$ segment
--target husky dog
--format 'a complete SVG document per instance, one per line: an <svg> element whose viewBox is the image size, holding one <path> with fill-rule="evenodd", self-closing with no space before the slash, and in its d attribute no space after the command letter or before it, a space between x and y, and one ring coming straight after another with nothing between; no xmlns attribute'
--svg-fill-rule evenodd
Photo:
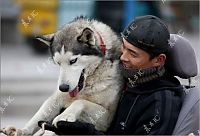
<svg viewBox="0 0 200 136"><path fill-rule="evenodd" d="M123 81L118 68L120 53L121 42L115 33L111 29L109 26L95 20L89 20L83 17L79 17L67 24L61 29L55 33L38 37L38 39L50 47L50 49L54 62L60 66L60 74L58 84L58 90L50 97L46 100L39 110L25 126L22 130L15 131L23 135L32 135L39 130L38 121L42 120L51 122L56 126L57 122L62 120L70 122L75 122L76 120L93 124L97 130L106 131L111 122L118 103L120 91L123 86ZM59 113L62 108L67 108L60 115ZM9 128L5 129L10 132ZM16 129L11 128L12 130Z"/></svg>

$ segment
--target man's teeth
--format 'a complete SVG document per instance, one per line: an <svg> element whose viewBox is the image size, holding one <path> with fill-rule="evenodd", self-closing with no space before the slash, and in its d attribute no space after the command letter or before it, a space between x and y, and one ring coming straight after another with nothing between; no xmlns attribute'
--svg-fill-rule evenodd
<svg viewBox="0 0 200 136"><path fill-rule="evenodd" d="M122 65L126 68L128 68L128 66L124 64Z"/></svg>

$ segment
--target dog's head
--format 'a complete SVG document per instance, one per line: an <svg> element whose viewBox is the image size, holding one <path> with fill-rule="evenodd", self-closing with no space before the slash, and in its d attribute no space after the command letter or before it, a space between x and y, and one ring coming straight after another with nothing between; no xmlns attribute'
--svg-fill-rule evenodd
<svg viewBox="0 0 200 136"><path fill-rule="evenodd" d="M96 67L92 67L95 63L95 66L101 63L102 60L104 59L105 51L100 45L102 41L100 40L102 40L99 36L98 32L96 32L89 26L87 21L79 22L75 21L68 24L60 30L53 34L46 35L38 37L36 38L41 41L50 47L50 50L53 57L54 62L60 66L60 74L58 84L59 90L63 92L69 92L71 96L76 96L77 92L79 92L84 86L84 82L86 79L87 75L85 72L89 67L91 71Z"/></svg>

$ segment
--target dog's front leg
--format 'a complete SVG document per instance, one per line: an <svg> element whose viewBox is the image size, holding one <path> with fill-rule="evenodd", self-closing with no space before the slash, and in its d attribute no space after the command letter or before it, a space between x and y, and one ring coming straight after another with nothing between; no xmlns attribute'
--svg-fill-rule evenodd
<svg viewBox="0 0 200 136"><path fill-rule="evenodd" d="M110 124L110 115L107 109L106 109L102 106L95 103L89 102L91 101L83 100L76 100L61 114L56 117L53 121L53 125L57 126L57 122L62 120L63 121L74 122L77 120L78 120L89 123L93 124L97 130L105 131L108 127ZM82 116L84 115L80 113L83 113L87 116Z"/></svg>
<svg viewBox="0 0 200 136"><path fill-rule="evenodd" d="M76 121L82 112L84 108L84 104L82 100L76 100L66 109L65 110L62 114L58 115L53 121L53 125L57 126L57 122L63 120L63 121L74 122Z"/></svg>
<svg viewBox="0 0 200 136"><path fill-rule="evenodd" d="M38 121L44 120L45 121L49 121L49 122L53 120L53 118L57 116L59 114L60 110L64 105L64 101L61 100L62 98L55 95L51 97L46 100L35 115L32 118L25 126L22 130L22 132L26 135L31 135L38 131L39 129L38 125Z"/></svg>
<svg viewBox="0 0 200 136"><path fill-rule="evenodd" d="M62 101L62 97L57 96L59 95L56 95L49 97L43 104L37 112L32 118L25 126L24 128L20 130L21 129L16 129L15 127L9 126L3 129L3 132L8 135L11 136L23 136L32 135L39 130L38 123L38 121L52 121L54 117L55 117L59 114L61 107L64 107L64 102Z"/></svg>

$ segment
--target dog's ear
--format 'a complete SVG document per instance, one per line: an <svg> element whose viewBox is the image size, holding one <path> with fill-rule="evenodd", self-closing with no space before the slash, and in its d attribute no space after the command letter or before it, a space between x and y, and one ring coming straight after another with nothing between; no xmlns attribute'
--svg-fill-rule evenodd
<svg viewBox="0 0 200 136"><path fill-rule="evenodd" d="M37 36L36 39L37 39L43 43L48 46L50 46L53 41L54 37L54 33L45 35L39 36Z"/></svg>
<svg viewBox="0 0 200 136"><path fill-rule="evenodd" d="M94 32L89 28L85 28L82 32L80 36L77 37L77 41L81 42L82 43L87 43L87 45L95 45L95 39Z"/></svg>

